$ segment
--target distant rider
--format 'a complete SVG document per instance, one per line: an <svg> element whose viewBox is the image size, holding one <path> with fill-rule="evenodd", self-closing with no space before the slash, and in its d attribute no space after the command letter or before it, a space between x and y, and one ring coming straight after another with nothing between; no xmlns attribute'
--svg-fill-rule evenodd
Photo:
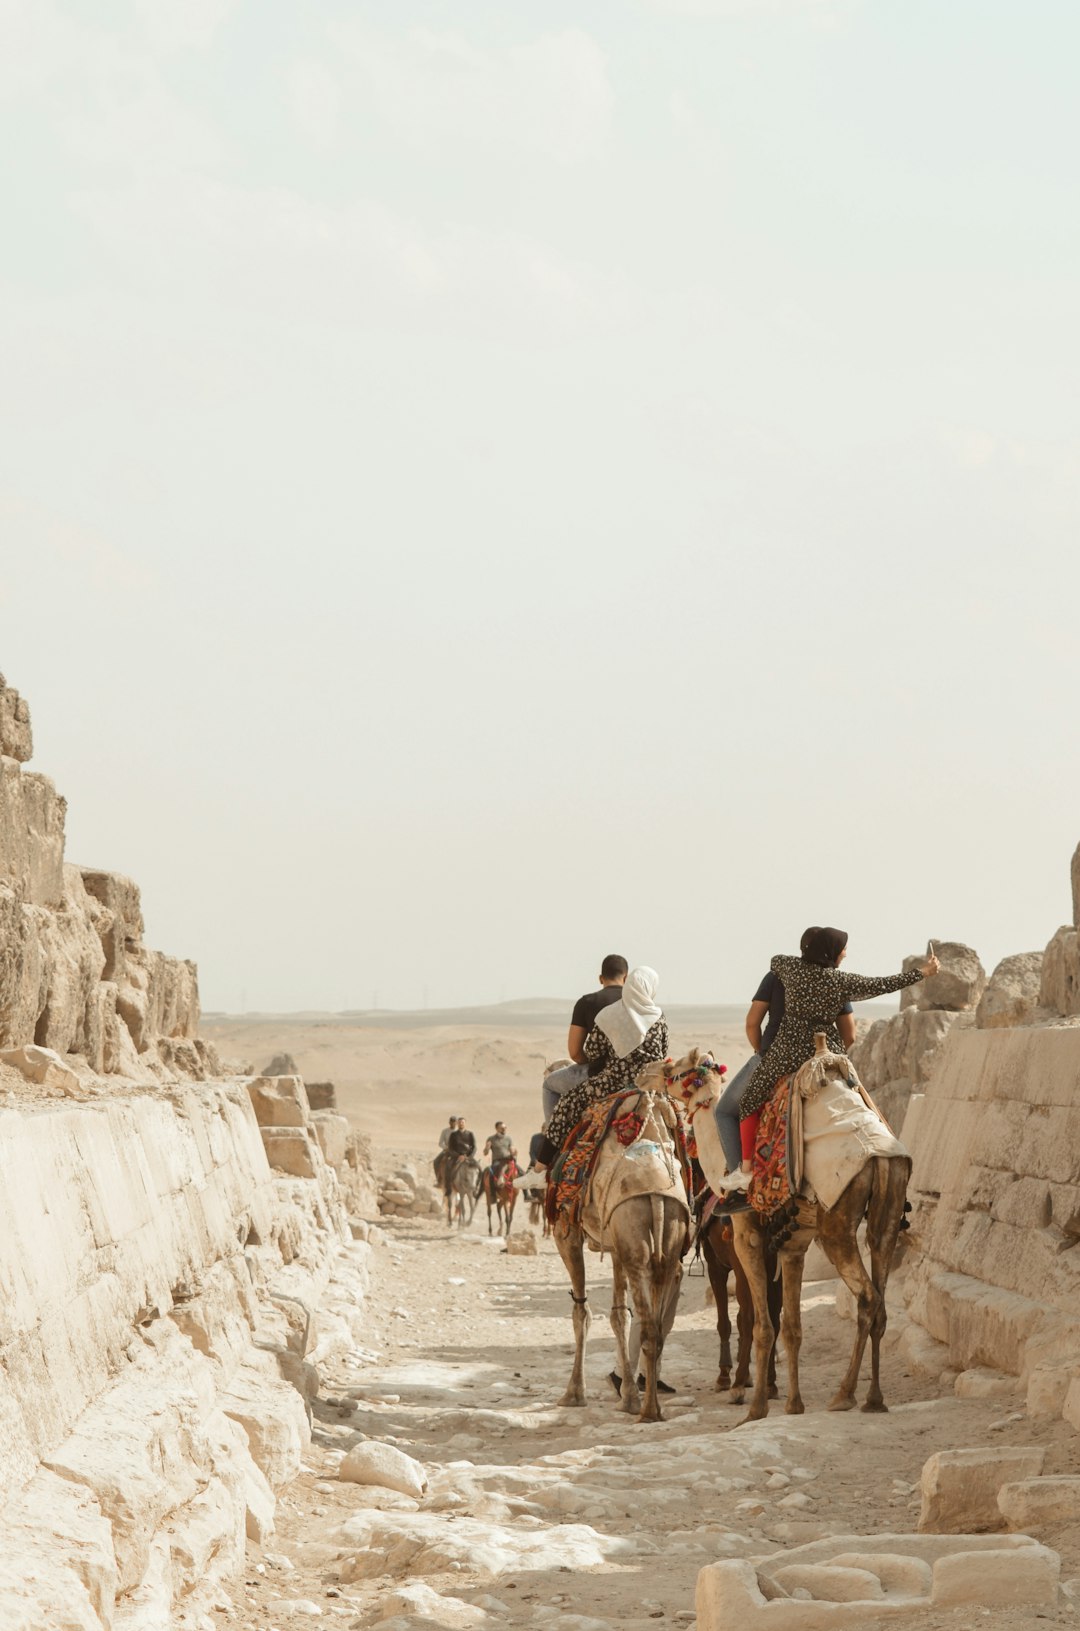
<svg viewBox="0 0 1080 1631"><path fill-rule="evenodd" d="M439 1152L434 1159L433 1165L436 1184L441 1186L443 1183L449 1139L457 1124L457 1115L450 1115L447 1126L442 1129L439 1136Z"/></svg>

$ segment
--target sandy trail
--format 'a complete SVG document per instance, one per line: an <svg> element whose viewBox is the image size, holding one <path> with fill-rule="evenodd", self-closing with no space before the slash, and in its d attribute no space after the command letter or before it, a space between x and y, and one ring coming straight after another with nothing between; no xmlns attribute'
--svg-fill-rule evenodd
<svg viewBox="0 0 1080 1631"><path fill-rule="evenodd" d="M892 1412L888 1416L830 1415L824 1408L846 1361L853 1328L834 1313L832 1284L807 1285L804 1303L804 1418L788 1417L777 1406L767 1422L731 1430L745 1413L714 1392L717 1356L714 1317L700 1278L685 1278L677 1322L664 1357L663 1375L679 1389L660 1425L641 1425L621 1414L605 1377L612 1360L609 1266L589 1259L594 1320L587 1359L588 1405L577 1411L556 1406L570 1371L571 1329L566 1277L552 1242L542 1240L537 1257L507 1255L478 1215L469 1232L451 1232L437 1221L390 1220L374 1258L369 1336L335 1375L324 1377L309 1465L280 1503L277 1535L215 1622L254 1631L279 1631L315 1620L396 1631L427 1626L502 1628L556 1626L572 1631L692 1625L696 1573L717 1558L759 1555L820 1536L912 1530L917 1518L916 1481L932 1451L948 1446L1043 1442L1049 1446L1046 1472L1077 1470L1076 1438L1060 1426L1013 1418L1010 1403L937 1398L890 1357L883 1377ZM430 1485L424 1501L337 1480L343 1453L366 1436L394 1444L425 1464ZM963 1631L986 1622L1005 1631L1078 1621L1071 1603L1056 1610L934 1615L902 1622L913 1631ZM1063 1580L1080 1569L1080 1534L1065 1531L1038 1536L1063 1551Z"/></svg>

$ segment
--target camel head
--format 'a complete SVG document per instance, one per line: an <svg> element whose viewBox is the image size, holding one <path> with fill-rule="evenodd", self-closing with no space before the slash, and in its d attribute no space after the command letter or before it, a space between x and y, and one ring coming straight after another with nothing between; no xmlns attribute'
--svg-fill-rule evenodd
<svg viewBox="0 0 1080 1631"><path fill-rule="evenodd" d="M814 1097L827 1081L833 1080L856 1092L860 1089L860 1080L852 1061L845 1055L834 1054L829 1050L826 1032L815 1032L815 1055L803 1064L795 1074L794 1085L804 1099Z"/></svg>
<svg viewBox="0 0 1080 1631"><path fill-rule="evenodd" d="M665 1093L680 1101L690 1110L714 1103L719 1096L727 1067L716 1063L711 1054L692 1047L687 1055L676 1061L669 1060L646 1066L637 1078L637 1085L646 1090Z"/></svg>

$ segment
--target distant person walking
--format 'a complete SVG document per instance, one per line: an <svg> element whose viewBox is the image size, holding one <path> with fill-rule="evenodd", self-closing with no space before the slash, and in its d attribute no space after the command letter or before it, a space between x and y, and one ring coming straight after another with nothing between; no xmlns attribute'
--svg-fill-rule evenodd
<svg viewBox="0 0 1080 1631"><path fill-rule="evenodd" d="M621 999L602 1008L584 1044L584 1053L590 1072L586 1080L564 1094L549 1121L546 1152L552 1160L589 1105L613 1093L634 1087L638 1073L648 1064L666 1058L668 1046L668 1027L662 1011L655 1001L659 975L649 967L638 967L628 976L622 989Z"/></svg>
<svg viewBox="0 0 1080 1631"><path fill-rule="evenodd" d="M848 933L829 927L812 927L802 936L800 957L776 956L771 961L771 969L784 988L785 1012L777 1033L745 1089L740 1108L741 1166L724 1185L725 1193L747 1189L750 1179L760 1113L780 1078L792 1073L815 1055L814 1032L825 1031L831 1052L846 1054L846 1047L837 1025L844 1004L893 993L938 972L940 965L936 955L930 955L921 966L896 975L875 977L840 972L839 965L846 956Z"/></svg>
<svg viewBox="0 0 1080 1631"><path fill-rule="evenodd" d="M545 1121L550 1120L562 1095L571 1089L577 1087L598 1069L586 1057L585 1044L595 1025L599 1014L608 1006L620 1000L628 972L628 961L620 955L611 954L604 957L600 969L598 989L579 998L573 1009L567 1039L567 1050L571 1063L560 1070L550 1072L543 1081L543 1112Z"/></svg>

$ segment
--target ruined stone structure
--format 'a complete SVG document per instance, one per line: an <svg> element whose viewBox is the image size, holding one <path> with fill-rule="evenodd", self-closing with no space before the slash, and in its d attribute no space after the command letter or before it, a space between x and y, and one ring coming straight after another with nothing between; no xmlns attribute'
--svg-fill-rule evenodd
<svg viewBox="0 0 1080 1631"><path fill-rule="evenodd" d="M196 966L145 947L138 888L124 877L64 862L64 801L47 777L25 769L32 745L28 706L0 680L0 1493L0 1631L124 1631L197 1625L223 1582L243 1566L245 1538L265 1541L273 1531L276 1490L296 1475L309 1435L309 1401L319 1387L318 1362L355 1342L362 1320L368 1251L363 1223L350 1228L348 1212L377 1208L368 1149L332 1110L312 1114L300 1077L224 1080L212 1049L199 1039Z"/></svg>
<svg viewBox="0 0 1080 1631"><path fill-rule="evenodd" d="M969 1027L954 1025L935 1055L921 1092L912 1097L903 1135L914 1156L912 1253L901 1280L909 1314L934 1341L923 1349L923 1363L963 1373L984 1366L1015 1378L1032 1414L1059 1415L1080 1427L1080 1023L1080 936L1076 923L1058 930L1044 953L1007 958L995 969ZM1074 915L1076 911L1080 849L1072 862Z"/></svg>

